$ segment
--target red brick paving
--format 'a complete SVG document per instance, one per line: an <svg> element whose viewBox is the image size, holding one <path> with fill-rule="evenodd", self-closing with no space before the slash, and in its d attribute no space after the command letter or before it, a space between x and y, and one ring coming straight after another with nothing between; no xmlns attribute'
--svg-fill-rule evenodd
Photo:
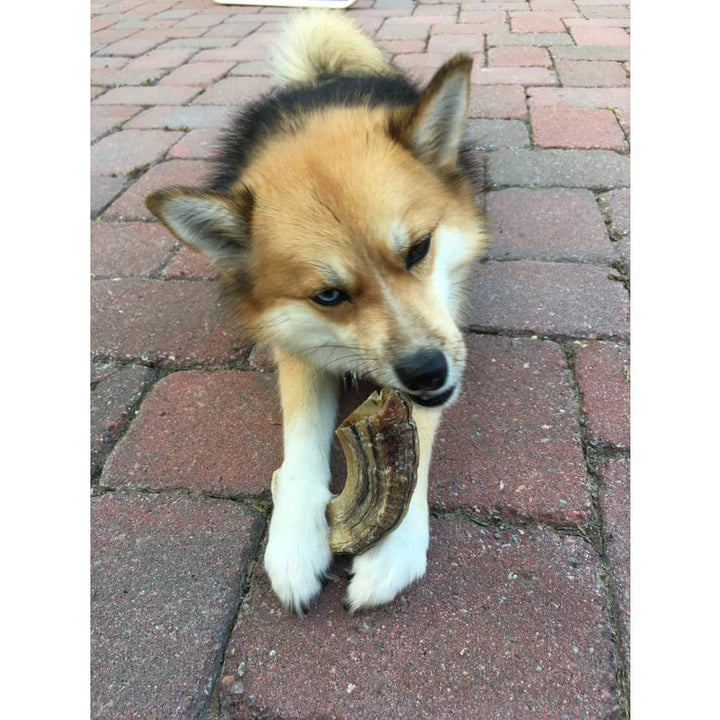
<svg viewBox="0 0 720 720"><path fill-rule="evenodd" d="M551 189L510 188L502 190L489 192L486 197L486 207L490 220L490 228L493 240L488 256L495 259L565 260L608 263L613 259L613 251L603 219L594 196L590 191L582 189Z"/></svg>
<svg viewBox="0 0 720 720"><path fill-rule="evenodd" d="M92 287L92 351L102 357L110 357L125 361L132 360L188 365L203 363L214 365L237 361L242 355L244 341L227 316L221 311L217 283L209 281L150 280L137 278L94 280Z"/></svg>
<svg viewBox="0 0 720 720"><path fill-rule="evenodd" d="M162 277L169 279L213 279L217 277L218 273L212 266L200 253L196 252L183 245L162 272Z"/></svg>
<svg viewBox="0 0 720 720"><path fill-rule="evenodd" d="M529 113L536 147L574 148L589 149L594 148L616 150L625 150L627 146L624 135L612 111L596 108L546 107L535 107Z"/></svg>
<svg viewBox="0 0 720 720"><path fill-rule="evenodd" d="M495 242L475 273L469 315L468 362L464 392L444 418L431 469L432 537L428 576L387 607L350 618L340 607L345 581L332 581L304 622L280 612L262 569L257 541L267 522L250 505L266 510L270 473L283 459L275 380L267 350L248 347L219 305L215 271L156 224L142 203L146 192L166 185L203 183L214 139L235 105L270 88L268 54L287 9L219 5L198 0L111 0L92 9L92 215L103 214L92 226L93 469L99 497L93 498L93 717L193 717L219 720L220 704L228 716L378 717L392 707L397 717L476 717L494 718L625 717L626 689L614 679L629 668L629 294L612 263L629 266L629 5L623 0L510 0L427 3L404 0L358 0L349 12L395 56L398 66L423 81L449 56L463 46L475 54L470 114L488 173L485 201ZM602 558L587 540L604 537ZM591 446L592 464L586 467L584 442ZM572 536L561 528L586 526Z"/></svg>
<svg viewBox="0 0 720 720"><path fill-rule="evenodd" d="M109 277L148 276L158 269L163 261L168 257L176 242L163 226L157 223L143 223L131 222L127 223L93 222L91 228L91 271L96 278Z"/></svg>
<svg viewBox="0 0 720 720"><path fill-rule="evenodd" d="M92 500L92 635L92 682L91 705L92 717L122 720L133 718L203 718L208 709L211 685L222 661L223 652L263 523L258 512L246 505L202 497L143 495L135 493L109 493Z"/></svg>
<svg viewBox="0 0 720 720"><path fill-rule="evenodd" d="M488 66L495 66L504 67L525 66L550 67L552 63L551 58L546 48L526 47L497 47L488 49Z"/></svg>
<svg viewBox="0 0 720 720"><path fill-rule="evenodd" d="M115 220L155 220L145 205L144 198L149 192L160 187L175 185L189 185L201 183L203 178L208 174L209 167L206 162L198 160L170 160L157 165L153 166L122 195L112 204L104 214L105 218Z"/></svg>
<svg viewBox="0 0 720 720"><path fill-rule="evenodd" d="M570 379L562 351L555 343L525 338L516 339L486 336L471 336L468 340L470 363L465 375L463 393L455 405L448 410L443 422L447 430L438 438L431 477L431 502L447 509L471 508L483 514L493 513L503 517L530 517L562 525L586 523L592 511L585 466L580 443L580 428L575 412ZM460 427L464 428L462 435L453 431Z"/></svg>
<svg viewBox="0 0 720 720"><path fill-rule="evenodd" d="M562 262L536 262L520 261L498 262L491 261L479 267L472 286L473 290L468 317L471 328L481 331L492 331L595 338L605 336L627 338L629 331L629 304L626 290L621 283L609 278L609 269L603 266Z"/></svg>
<svg viewBox="0 0 720 720"><path fill-rule="evenodd" d="M256 569L252 592L243 605L225 659L220 684L222 708L230 720L251 717L362 718L394 717L467 718L479 716L492 720L511 718L614 717L616 689L606 617L606 600L597 583L597 560L586 542L541 528L501 531L478 526L463 518L433 519L427 576L392 604L376 611L351 616L341 610L345 580L331 582L310 614L300 622L281 610L262 568Z"/></svg>
<svg viewBox="0 0 720 720"><path fill-rule="evenodd" d="M611 343L590 343L578 350L575 362L578 381L581 397L582 410L586 417L586 428L590 442L608 443L625 448L629 448L630 442L630 352L628 346Z"/></svg>
<svg viewBox="0 0 720 720"><path fill-rule="evenodd" d="M169 148L181 138L181 132L166 132L159 130L126 130L122 129L109 135L93 145L91 151L91 160L94 171L101 173L127 173L142 165L148 165L162 158Z"/></svg>
<svg viewBox="0 0 720 720"><path fill-rule="evenodd" d="M594 87L615 87L628 85L627 73L619 62L607 61L589 61L585 60L575 61L558 61L556 65L559 76L563 84L567 86Z"/></svg>
<svg viewBox="0 0 720 720"><path fill-rule="evenodd" d="M192 371L176 372L158 382L145 400L136 420L106 462L103 481L108 487L127 487L158 490L172 488L235 496L268 496L270 478L281 462L282 452L281 415L274 374L228 370L214 372Z"/></svg>

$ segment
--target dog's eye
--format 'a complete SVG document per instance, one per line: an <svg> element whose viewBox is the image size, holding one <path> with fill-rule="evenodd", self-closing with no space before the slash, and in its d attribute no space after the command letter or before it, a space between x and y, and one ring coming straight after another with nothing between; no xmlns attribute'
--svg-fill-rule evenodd
<svg viewBox="0 0 720 720"><path fill-rule="evenodd" d="M330 288L332 289L327 289L319 293L312 297L313 301L321 305L330 306L337 305L342 302L350 300L349 296L344 292L336 288Z"/></svg>
<svg viewBox="0 0 720 720"><path fill-rule="evenodd" d="M422 236L420 240L411 246L406 256L406 267L408 270L423 259L429 251L431 239L431 234L429 233Z"/></svg>

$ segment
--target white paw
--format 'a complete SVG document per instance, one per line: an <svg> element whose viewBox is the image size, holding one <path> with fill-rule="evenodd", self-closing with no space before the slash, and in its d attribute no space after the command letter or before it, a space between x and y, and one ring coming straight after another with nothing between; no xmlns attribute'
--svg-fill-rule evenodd
<svg viewBox="0 0 720 720"><path fill-rule="evenodd" d="M324 487L309 488L298 483L283 483L282 488L275 486L274 491L274 506L269 529L269 538L264 559L264 567L269 577L274 591L282 603L296 613L306 613L310 602L320 591L332 558L328 540L328 529L325 512L331 493Z"/></svg>
<svg viewBox="0 0 720 720"><path fill-rule="evenodd" d="M428 511L411 507L406 517L398 528L378 544L354 559L351 572L352 578L346 593L344 605L351 612L380 605L391 601L403 590L426 573L426 559L429 540Z"/></svg>

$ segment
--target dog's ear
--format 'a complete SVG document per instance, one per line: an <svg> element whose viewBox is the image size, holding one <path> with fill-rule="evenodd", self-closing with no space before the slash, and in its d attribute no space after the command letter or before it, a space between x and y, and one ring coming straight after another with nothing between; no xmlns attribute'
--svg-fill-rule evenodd
<svg viewBox="0 0 720 720"><path fill-rule="evenodd" d="M460 141L468 112L472 63L472 57L466 54L457 54L439 69L422 93L403 132L403 140L420 159L438 168L454 168L457 160Z"/></svg>
<svg viewBox="0 0 720 720"><path fill-rule="evenodd" d="M145 202L148 208L177 238L201 253L212 263L220 269L231 269L246 261L250 245L250 219L254 202L252 192L248 189L230 194L180 187L172 187L153 192L146 197Z"/></svg>

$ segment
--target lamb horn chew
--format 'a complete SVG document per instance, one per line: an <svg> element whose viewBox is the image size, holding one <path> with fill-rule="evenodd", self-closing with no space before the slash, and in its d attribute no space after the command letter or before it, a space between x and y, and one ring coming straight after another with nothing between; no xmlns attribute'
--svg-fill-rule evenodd
<svg viewBox="0 0 720 720"><path fill-rule="evenodd" d="M368 549L397 527L406 514L417 479L418 462L416 425L412 417L412 405L408 399L395 390L385 387L379 392L375 392L344 420L336 432L345 456L347 467L347 479L343 492L328 503L326 514L329 526L329 539L332 552L338 554L359 554Z"/></svg>

